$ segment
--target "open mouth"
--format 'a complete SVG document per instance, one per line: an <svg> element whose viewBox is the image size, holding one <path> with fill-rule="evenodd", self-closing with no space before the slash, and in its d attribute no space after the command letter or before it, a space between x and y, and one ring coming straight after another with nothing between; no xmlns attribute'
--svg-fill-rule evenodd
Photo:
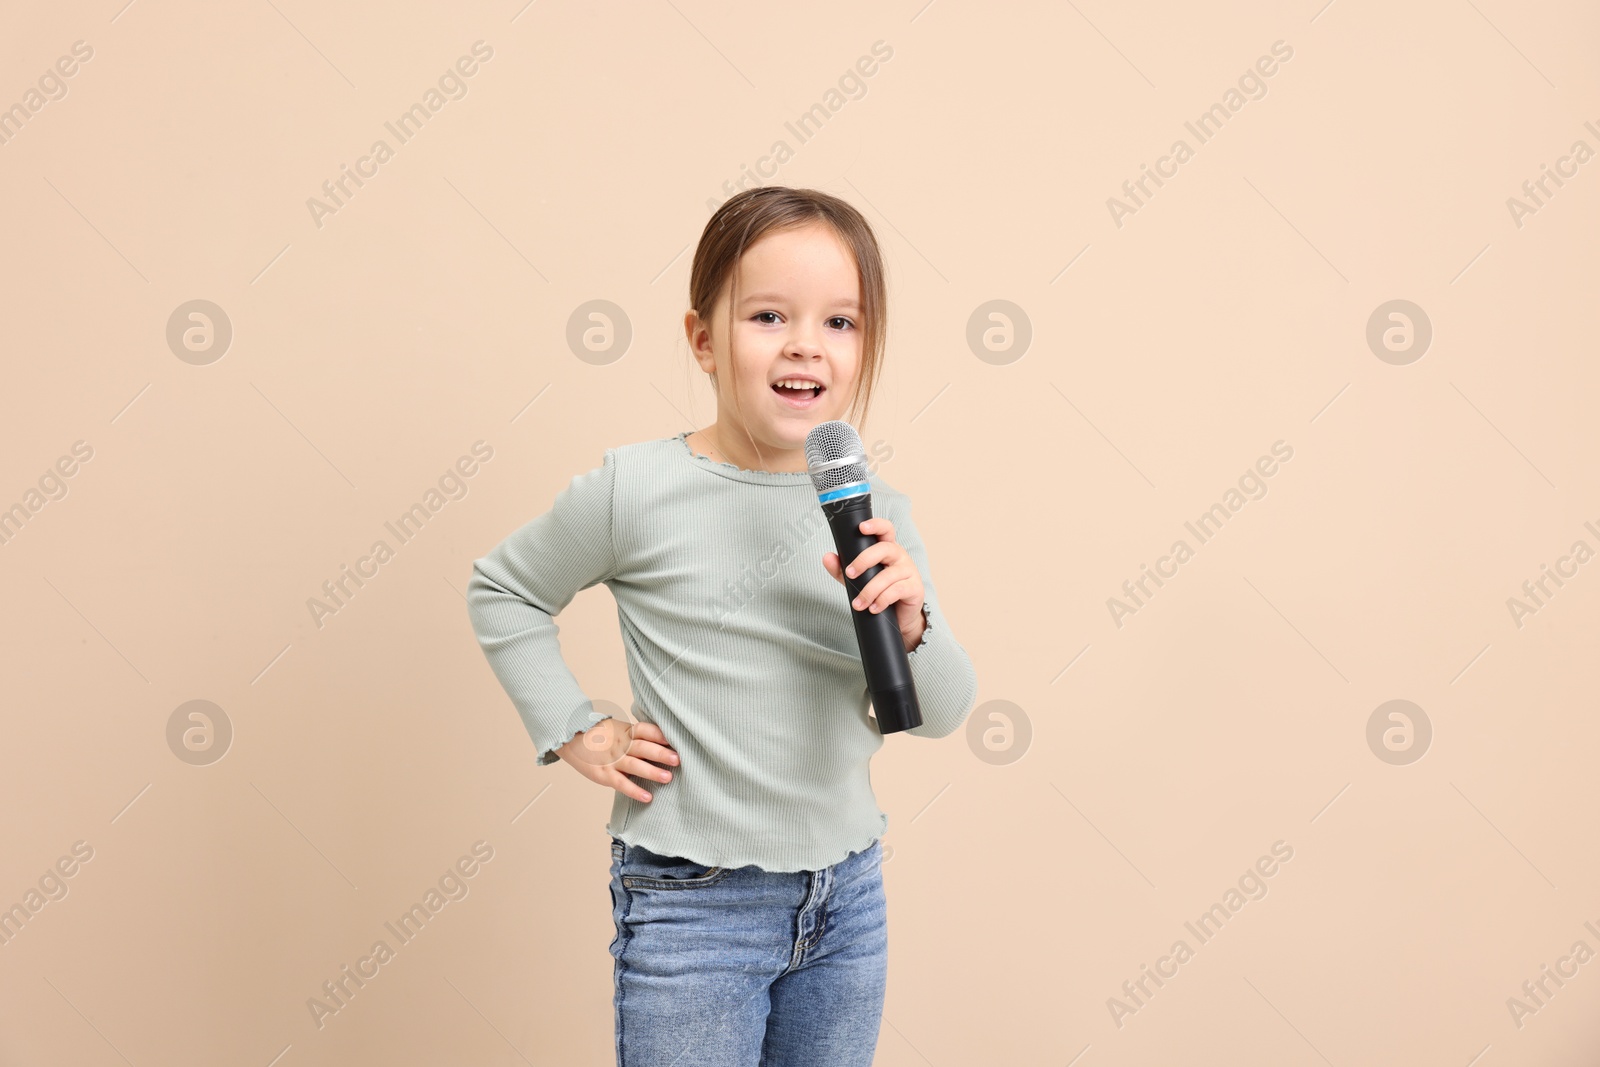
<svg viewBox="0 0 1600 1067"><path fill-rule="evenodd" d="M811 406L818 400L824 391L824 387L817 385L802 389L774 383L771 388L784 402L793 407L804 408Z"/></svg>

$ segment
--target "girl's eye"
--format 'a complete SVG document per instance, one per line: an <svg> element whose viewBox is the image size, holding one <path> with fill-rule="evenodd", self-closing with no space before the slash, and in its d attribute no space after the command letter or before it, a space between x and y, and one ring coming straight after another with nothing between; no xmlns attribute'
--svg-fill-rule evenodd
<svg viewBox="0 0 1600 1067"><path fill-rule="evenodd" d="M847 316L832 316L827 321L837 329L843 329L853 327L853 323ZM751 317L765 325L772 325L778 313L770 311L761 311ZM771 315L773 319L762 318Z"/></svg>

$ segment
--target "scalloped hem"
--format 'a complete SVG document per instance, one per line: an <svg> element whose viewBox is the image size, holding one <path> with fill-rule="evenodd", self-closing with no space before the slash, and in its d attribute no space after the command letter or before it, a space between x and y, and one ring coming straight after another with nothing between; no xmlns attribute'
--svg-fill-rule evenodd
<svg viewBox="0 0 1600 1067"><path fill-rule="evenodd" d="M646 832L641 840L635 840L631 831L615 832L608 826L604 828L608 835L631 845L664 855L682 858L703 866L735 869L748 866L754 866L767 873L797 873L813 871L836 865L868 849L886 833L888 818L885 813L882 817L882 827L848 849L845 855L816 867L801 866L793 867L775 867L763 865L760 860L744 853L727 854L719 856L709 853L686 855L671 849L663 843L658 847L649 840L650 835Z"/></svg>
<svg viewBox="0 0 1600 1067"><path fill-rule="evenodd" d="M687 430L661 440L674 444L679 451L692 462L719 475L756 484L783 486L802 485L813 489L809 471L770 471L749 469L696 452L687 444L686 437L694 431Z"/></svg>
<svg viewBox="0 0 1600 1067"><path fill-rule="evenodd" d="M922 609L924 624L924 629L918 644L907 653L908 657L914 656L928 647L930 643L930 637L936 632L932 617L931 608L925 599Z"/></svg>

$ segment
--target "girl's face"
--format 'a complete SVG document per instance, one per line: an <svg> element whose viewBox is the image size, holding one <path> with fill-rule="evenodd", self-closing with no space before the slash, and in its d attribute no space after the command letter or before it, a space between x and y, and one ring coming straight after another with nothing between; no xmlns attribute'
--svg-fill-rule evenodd
<svg viewBox="0 0 1600 1067"><path fill-rule="evenodd" d="M851 403L861 356L860 280L852 255L832 229L819 222L767 234L747 248L738 266L737 304L733 307L730 339L728 304L734 285L726 285L707 324L692 309L685 318L691 350L703 370L717 373L718 408L717 437L740 451L750 448L747 433L763 461L803 470L804 441L810 429L821 422L843 418ZM811 379L816 385L806 391L775 384L797 378ZM737 405L729 393L737 389Z"/></svg>

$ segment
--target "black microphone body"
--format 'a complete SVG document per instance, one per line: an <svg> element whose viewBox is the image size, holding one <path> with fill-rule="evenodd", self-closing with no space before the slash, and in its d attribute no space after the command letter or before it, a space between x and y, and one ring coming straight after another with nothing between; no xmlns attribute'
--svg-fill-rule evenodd
<svg viewBox="0 0 1600 1067"><path fill-rule="evenodd" d="M808 465L835 542L842 571L880 538L860 531L860 524L873 517L864 454L859 437L846 421L832 421L813 428L807 440ZM855 597L884 567L877 563L858 575L844 580L866 680L881 735L917 727L924 724L908 658L894 611L870 612L870 604L860 610L853 607Z"/></svg>
<svg viewBox="0 0 1600 1067"><path fill-rule="evenodd" d="M892 608L873 614L869 607L851 610L864 670L880 733L886 734L922 725L923 721L902 636ZM870 494L866 494L822 505L833 533L841 568L846 567L865 549L878 542L877 536L859 532L860 524L872 517ZM854 578L844 577L850 603L883 568L882 564L875 564Z"/></svg>

